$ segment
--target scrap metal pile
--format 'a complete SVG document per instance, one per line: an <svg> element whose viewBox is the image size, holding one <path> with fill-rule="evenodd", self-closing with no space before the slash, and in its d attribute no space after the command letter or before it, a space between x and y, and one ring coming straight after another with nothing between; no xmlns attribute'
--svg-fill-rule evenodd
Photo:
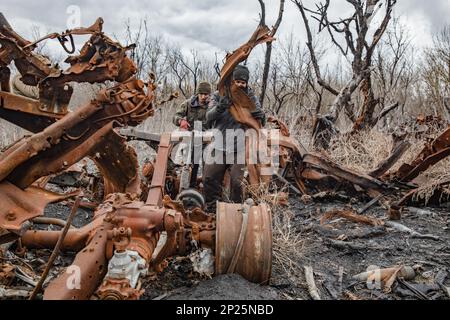
<svg viewBox="0 0 450 320"><path fill-rule="evenodd" d="M142 186L148 190L145 201L141 201L141 181L136 153L115 129L124 126L135 126L154 114L154 82L145 83L135 78L136 66L126 54L133 46L125 47L113 41L102 32L103 19L98 19L92 27L69 30L61 34L52 34L40 40L57 38L69 54L75 53L73 35L92 35L77 56L69 56L65 62L71 66L63 71L48 63L46 58L34 52L38 41L33 43L16 34L2 15L0 25L0 66L1 70L0 117L34 133L9 146L0 156L0 243L20 241L21 246L28 249L41 248L57 249L78 252L69 270L76 269L80 278L73 287L67 285L72 273L64 272L45 288L44 299L88 299L94 296L103 299L136 299L144 292L140 287L140 279L150 270L161 271L166 257L187 252L193 247L208 248L215 251L216 274L236 272L257 283L267 283L270 277L271 263L271 227L270 212L266 205L237 205L221 204L216 216L207 215L201 208L184 208L182 201L174 201L169 197L179 193L176 189L166 192L172 173L168 171L168 159L174 143L170 133L161 135L154 169L146 171L146 177L150 183ZM47 181L61 173L74 170L72 166L87 157L94 162L103 178L103 202L96 207L92 221L83 227L57 231L34 230L33 223L42 216L47 205L74 197L74 193L60 194L45 189ZM67 109L73 91L72 82L101 83L112 80L116 85L100 91L93 101L72 111ZM24 89L21 94L11 93L9 65L14 62L21 76L16 87ZM71 213L75 214L82 196L79 192ZM231 224L224 215L236 215ZM257 228L239 228L244 222ZM31 92L38 92L35 97L25 96ZM73 48L67 49L65 42L70 42ZM165 239L158 245L162 233ZM58 180L70 180L70 176ZM255 252L255 246L262 249ZM215 228L222 223L223 228Z"/></svg>
<svg viewBox="0 0 450 320"><path fill-rule="evenodd" d="M140 282L150 271L161 272L165 266L165 259L175 255L185 255L195 249L211 250L215 258L215 274L238 273L254 283L267 284L270 279L272 263L272 227L271 212L268 204L248 201L243 204L219 203L216 213L205 213L200 179L195 189L188 188L190 167L174 165L169 156L179 136L169 133L158 135L119 128L136 126L153 115L155 106L154 77L147 83L136 78L136 65L126 54L133 46L124 47L103 34L101 17L92 26L49 35L35 42L30 42L17 34L0 13L0 117L33 133L17 141L0 153L0 244L16 242L28 250L43 248L77 252L73 264L47 285L43 295L43 299L137 299L144 293ZM269 176L263 173L260 165L248 165L249 185L264 183L269 187L271 179L287 183L296 194L305 194L335 184L344 185L352 192L365 192L375 199L394 191L407 193L395 206L401 206L411 198L417 186L414 180L420 173L450 154L450 128L426 147L411 164L405 164L392 176L385 175L405 150L405 144L399 144L390 157L375 171L365 175L348 170L319 155L309 153L291 137L285 125L276 119L269 119L274 129L267 132L269 150L275 140L275 132L282 132L276 137L280 147L280 169ZM227 57L218 87L220 92L229 94L233 103L230 111L235 119L262 134L261 125L250 116L253 104L229 79L235 66L246 59L256 45L273 40L267 27L260 25L249 41ZM35 52L39 41L57 38L69 55L75 52L73 35L91 35L77 56L70 56L64 61L71 66L64 71L50 64L47 58ZM37 230L35 226L43 217L46 205L64 201L74 204L68 221L50 221L65 227L58 231ZM71 111L67 108L73 92L72 82L104 83L111 80L115 85L101 90L93 101ZM156 158L140 172L136 152L127 143L127 138L147 141L157 152ZM80 228L70 227L70 222L78 207L85 205L95 209L92 221ZM101 181L75 168L87 158L94 162L102 177ZM74 192L59 194L46 188L49 181L61 185L78 188ZM20 75L11 83L20 94L11 93L10 65L13 61ZM79 277L77 285L67 286L73 279L73 269ZM91 202L82 201L90 190Z"/></svg>

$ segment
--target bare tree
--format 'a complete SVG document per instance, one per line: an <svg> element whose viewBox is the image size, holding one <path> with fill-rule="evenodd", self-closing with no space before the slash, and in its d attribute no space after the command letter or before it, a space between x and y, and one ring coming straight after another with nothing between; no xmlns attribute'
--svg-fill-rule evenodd
<svg viewBox="0 0 450 320"><path fill-rule="evenodd" d="M171 76L176 86L183 96L186 98L195 93L195 92L200 81L208 81L212 83L217 82L218 76L215 71L215 62L210 58L200 55L198 51L194 50L190 50L188 55L183 53L180 47L176 46L168 46L166 50L169 62Z"/></svg>
<svg viewBox="0 0 450 320"><path fill-rule="evenodd" d="M181 49L177 47L168 46L166 50L167 50L167 54L171 71L171 77L175 83L177 88L186 99L190 94L190 90L188 87L188 73L183 64L180 60L183 60Z"/></svg>
<svg viewBox="0 0 450 320"><path fill-rule="evenodd" d="M403 110L408 101L413 98L413 93L412 86L419 80L414 60L414 49L411 44L411 39L404 26L400 24L399 19L393 19L391 26L386 32L386 36L380 43L376 50L374 61L375 68L374 73L374 90L379 97L380 110L376 119L374 119L374 124L398 108Z"/></svg>
<svg viewBox="0 0 450 320"><path fill-rule="evenodd" d="M433 39L433 47L426 49L422 71L422 76L425 83L426 94L429 96L436 116L443 112L446 113L449 118L450 108L449 104L450 94L450 25L446 25Z"/></svg>
<svg viewBox="0 0 450 320"><path fill-rule="evenodd" d="M159 80L164 82L169 69L168 58L164 51L165 43L164 39L161 36L152 34L147 19L141 19L137 28L136 29L131 26L130 20L125 21L125 41L126 45L135 44L136 46L131 53L132 60L135 61L138 70L137 75L139 78L143 78L150 73L154 73Z"/></svg>
<svg viewBox="0 0 450 320"><path fill-rule="evenodd" d="M310 67L310 62L306 52L302 48L299 42L294 40L292 32L284 41L280 41L274 58L274 62L270 72L269 83L270 89L267 95L268 102L272 102L272 111L277 115L285 106L289 105L296 109L296 112L299 113L300 109L299 107L305 105L304 101L308 98L309 85L307 80Z"/></svg>
<svg viewBox="0 0 450 320"><path fill-rule="evenodd" d="M270 64L272 52L272 42L266 42L266 49L264 67L262 81L261 91L260 98L260 102L261 106L263 106L267 88L267 82L269 75ZM270 35L274 37L282 21L284 10L285 0L280 0L280 3L278 17L276 21L274 26L272 27ZM263 0L258 0L260 4L261 8L261 19L260 24L265 26L265 4Z"/></svg>
<svg viewBox="0 0 450 320"><path fill-rule="evenodd" d="M348 113L355 113L355 108L352 101L352 96L360 86L364 100L355 123L355 129L370 127L373 122L374 111L378 101L374 96L372 86L372 71L374 51L385 31L391 18L392 10L397 0L387 0L385 4L385 12L381 23L376 27L372 37L370 37L373 18L383 5L379 0L346 0L354 9L352 15L347 18L336 21L330 21L328 14L330 0L317 4L315 10L307 9L300 0L292 0L300 11L308 37L307 46L310 52L311 58L318 84L336 97L327 118L327 126L334 125L342 109L346 109ZM352 72L351 77L343 87L338 89L324 79L320 67L313 45L312 33L307 12L318 24L319 33L323 31L327 33L331 41L340 53L350 62Z"/></svg>

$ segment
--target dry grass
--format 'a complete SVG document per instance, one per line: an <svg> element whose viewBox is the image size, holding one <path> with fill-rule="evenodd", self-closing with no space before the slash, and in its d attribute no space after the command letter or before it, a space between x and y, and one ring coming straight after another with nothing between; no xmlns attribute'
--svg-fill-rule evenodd
<svg viewBox="0 0 450 320"><path fill-rule="evenodd" d="M439 163L422 174L421 177L423 177L425 182L421 184L415 196L415 200L424 200L425 205L428 205L430 198L435 194L436 190L442 191L444 197L443 198L446 202L450 194L450 185L447 181L450 181L450 159L445 159ZM441 185L445 182L447 182L445 185ZM446 198L444 194L448 194Z"/></svg>
<svg viewBox="0 0 450 320"><path fill-rule="evenodd" d="M327 153L328 157L337 163L345 167L361 173L366 173L376 168L378 164L389 156L393 145L393 140L391 136L375 130L365 131L355 135L345 135L331 139L330 147Z"/></svg>
<svg viewBox="0 0 450 320"><path fill-rule="evenodd" d="M273 218L273 258L274 278L280 277L280 278L289 280L293 285L297 286L302 282L301 277L303 273L301 266L299 263L303 257L304 247L304 241L302 235L295 227L293 222L294 214L289 208L277 206L272 208Z"/></svg>
<svg viewBox="0 0 450 320"><path fill-rule="evenodd" d="M250 185L247 180L243 180L243 187L244 193L253 199L258 203L264 203L271 207L276 207L281 206L279 207L287 206L287 192L286 188L278 189L275 183L271 183L269 187L267 184ZM270 189L273 192L269 192Z"/></svg>

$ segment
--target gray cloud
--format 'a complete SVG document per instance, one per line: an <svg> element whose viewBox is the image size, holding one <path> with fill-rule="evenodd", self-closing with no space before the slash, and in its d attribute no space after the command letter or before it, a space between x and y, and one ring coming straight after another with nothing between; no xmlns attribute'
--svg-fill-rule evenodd
<svg viewBox="0 0 450 320"><path fill-rule="evenodd" d="M119 36L123 34L123 24L128 18L133 27L138 27L140 19L149 19L151 29L157 34L163 35L168 40L177 42L186 49L195 48L208 54L222 50L231 50L247 39L258 23L259 15L259 5L257 0L246 1L242 0L196 0L149 0L145 1L131 0L127 1L119 0L99 1L85 0L73 1L65 0L59 1L43 0L39 1L9 0L2 0L1 10L16 29L26 37L31 37L31 27L35 25L40 26L43 32L52 31L61 31L66 29L66 21L68 16L66 12L68 6L74 4L80 7L82 15L82 25L87 26L94 22L99 15L105 19L105 31ZM434 0L430 1L416 0L399 0L397 5L396 14L404 15L407 20L419 16L431 26L427 32L434 32L447 23L450 15L450 0ZM277 37L283 38L290 32L294 32L300 38L304 38L304 33L300 15L295 5L288 0L286 4L285 17ZM278 0L266 0L267 14L267 25L273 24L276 18L278 7ZM347 8L343 0L334 3L332 15L338 17L346 16ZM410 21L407 26L414 29L414 21ZM305 3L313 4L314 0L305 0Z"/></svg>
<svg viewBox="0 0 450 320"><path fill-rule="evenodd" d="M440 31L445 24L450 24L450 0L430 0L426 1L420 0L402 0L404 1L399 1L397 11L398 14L405 14L406 16L414 14L422 15L431 26L431 32L436 32Z"/></svg>

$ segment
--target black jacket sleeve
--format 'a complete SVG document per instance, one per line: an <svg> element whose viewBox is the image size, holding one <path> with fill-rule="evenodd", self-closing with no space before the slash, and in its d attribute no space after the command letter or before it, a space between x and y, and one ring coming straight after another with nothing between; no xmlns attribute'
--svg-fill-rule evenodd
<svg viewBox="0 0 450 320"><path fill-rule="evenodd" d="M223 117L224 113L227 109L229 107L230 101L227 99L219 96L218 93L214 93L212 97L210 103L206 116L207 125L210 127L214 121L215 121Z"/></svg>
<svg viewBox="0 0 450 320"><path fill-rule="evenodd" d="M249 88L248 91L248 95L250 99L254 102L256 108L254 109L256 110L251 113L254 118L260 120L263 127L266 123L266 116L264 111L262 110L261 105L253 90Z"/></svg>

